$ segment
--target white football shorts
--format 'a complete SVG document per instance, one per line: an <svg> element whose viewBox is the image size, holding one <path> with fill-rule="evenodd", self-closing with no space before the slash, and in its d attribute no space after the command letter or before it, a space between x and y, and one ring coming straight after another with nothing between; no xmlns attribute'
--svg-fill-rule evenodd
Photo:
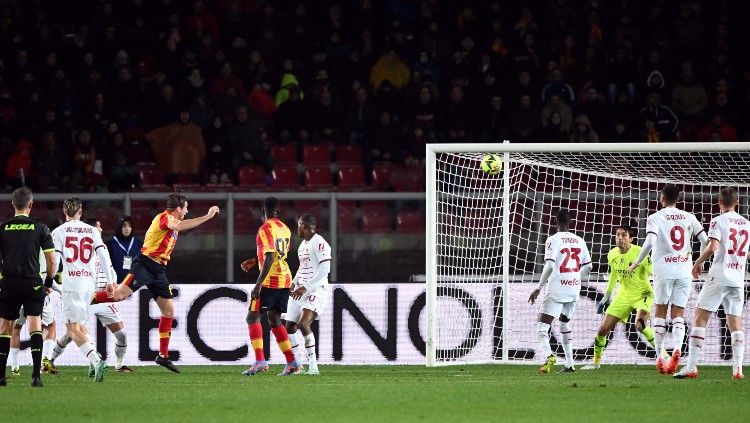
<svg viewBox="0 0 750 423"><path fill-rule="evenodd" d="M285 320L297 323L301 317L303 308L316 312L317 316L316 319L320 317L324 312L328 302L330 294L330 289L328 286L325 286L314 289L316 290L306 292L299 300L295 300L289 297Z"/></svg>
<svg viewBox="0 0 750 423"><path fill-rule="evenodd" d="M570 320L576 307L576 301L564 302L559 302L547 296L542 303L540 313L555 317L556 318L561 315L565 316Z"/></svg>
<svg viewBox="0 0 750 423"><path fill-rule="evenodd" d="M689 300L691 287L692 279L688 278L676 279L668 279L660 280L655 278L654 283L654 304L661 305L671 304L680 307L685 308Z"/></svg>
<svg viewBox="0 0 750 423"><path fill-rule="evenodd" d="M103 326L107 326L111 324L122 322L122 317L119 311L114 303L100 303L98 304L93 304L89 306L89 312L95 316L96 316Z"/></svg>
<svg viewBox="0 0 750 423"><path fill-rule="evenodd" d="M83 323L87 322L89 315L89 310L94 292L91 288L90 290L70 291L63 291L62 294L63 315L66 323Z"/></svg>
<svg viewBox="0 0 750 423"><path fill-rule="evenodd" d="M704 283L698 298L698 307L707 311L716 312L721 304L726 314L736 316L741 316L744 308L744 289L741 287L733 287L722 285L714 281L714 278L710 277L708 281Z"/></svg>

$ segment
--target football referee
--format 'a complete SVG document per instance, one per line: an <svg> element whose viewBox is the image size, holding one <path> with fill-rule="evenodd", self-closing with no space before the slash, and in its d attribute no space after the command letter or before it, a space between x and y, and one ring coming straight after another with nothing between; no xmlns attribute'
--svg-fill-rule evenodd
<svg viewBox="0 0 750 423"><path fill-rule="evenodd" d="M43 283L40 275L39 250L43 250L48 270L54 267L54 245L48 226L29 216L33 203L32 191L24 187L14 191L12 195L12 204L15 210L15 216L10 220L0 223L0 386L6 386L6 364L10 346L11 330L15 320L19 317L20 309L23 305L27 318L33 362L32 387L43 387L40 377L43 341L40 315L46 294L45 288L52 285L51 271Z"/></svg>

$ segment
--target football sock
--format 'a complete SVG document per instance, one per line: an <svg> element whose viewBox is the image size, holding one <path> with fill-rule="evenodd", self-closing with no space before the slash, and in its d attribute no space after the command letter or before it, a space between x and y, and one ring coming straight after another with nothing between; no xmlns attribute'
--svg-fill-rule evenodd
<svg viewBox="0 0 750 423"><path fill-rule="evenodd" d="M731 333L733 360L734 373L742 372L742 367L744 356L744 341L745 339L743 331L736 331Z"/></svg>
<svg viewBox="0 0 750 423"><path fill-rule="evenodd" d="M538 322L537 329L538 343L544 358L545 359L551 355L552 355L552 352L550 344L550 337L549 333L550 325L542 322Z"/></svg>
<svg viewBox="0 0 750 423"><path fill-rule="evenodd" d="M572 330L570 327L569 323L564 322L560 322L560 329L562 340L563 349L565 354L565 367L573 367L574 363L573 355L572 334Z"/></svg>
<svg viewBox="0 0 750 423"><path fill-rule="evenodd" d="M295 357L295 360L299 363L301 363L302 353L301 349L300 344L298 341L297 332L293 333L288 333L289 338L292 345L292 350Z"/></svg>
<svg viewBox="0 0 750 423"><path fill-rule="evenodd" d="M664 318L655 317L653 320L654 342L654 347L657 354L657 358L661 357L662 353L664 336L666 332L666 323Z"/></svg>
<svg viewBox="0 0 750 423"><path fill-rule="evenodd" d="M10 350L8 360L8 366L12 367L16 367L18 364L18 356L20 349L21 348L11 347Z"/></svg>
<svg viewBox="0 0 750 423"><path fill-rule="evenodd" d="M641 332L641 333L647 341L653 348L655 344L654 339L655 337L653 328L649 327L644 327L644 328Z"/></svg>
<svg viewBox="0 0 750 423"><path fill-rule="evenodd" d="M40 377L41 367L42 354L43 340L43 336L41 331L35 331L30 333L30 345L32 357L33 366L32 375L33 378Z"/></svg>
<svg viewBox="0 0 750 423"><path fill-rule="evenodd" d="M161 316L159 324L159 341L160 346L159 349L161 357L169 358L169 344L171 333L173 318L169 317L165 317Z"/></svg>
<svg viewBox="0 0 750 423"><path fill-rule="evenodd" d="M79 348L84 356L88 359L93 366L97 366L99 364L100 360L99 356L95 349L94 345L91 341L87 341L80 345Z"/></svg>
<svg viewBox="0 0 750 423"><path fill-rule="evenodd" d="M316 342L314 334L312 332L309 334L304 336L305 344L305 349L306 349L309 366L314 368L317 367L317 361L315 348L316 346Z"/></svg>
<svg viewBox="0 0 750 423"><path fill-rule="evenodd" d="M261 322L256 323L252 323L248 325L249 332L249 336L251 341L251 345L255 353L255 361L265 361L264 355L263 332Z"/></svg>
<svg viewBox="0 0 750 423"><path fill-rule="evenodd" d="M0 334L0 378L6 378L6 368L9 350L10 350L10 343L11 335Z"/></svg>
<svg viewBox="0 0 750 423"><path fill-rule="evenodd" d="M686 331L683 317L677 317L672 320L673 326L672 330L673 336L674 346L674 350L681 350L684 342L685 333Z"/></svg>
<svg viewBox="0 0 750 423"><path fill-rule="evenodd" d="M606 346L608 341L606 336L601 336L597 335L595 338L594 347L594 364L599 364L603 356L603 352Z"/></svg>
<svg viewBox="0 0 750 423"><path fill-rule="evenodd" d="M51 354L50 359L53 360L63 353L68 344L73 340L67 333L56 341Z"/></svg>
<svg viewBox="0 0 750 423"><path fill-rule="evenodd" d="M127 347L127 338L126 333L124 329L114 333L113 334L116 339L115 344L116 368L120 368L123 364L123 360L126 353Z"/></svg>
<svg viewBox="0 0 750 423"><path fill-rule="evenodd" d="M276 339L278 345L280 349L284 354L286 358L287 363L291 363L295 361L291 346L285 326L278 326L271 329Z"/></svg>
<svg viewBox="0 0 750 423"><path fill-rule="evenodd" d="M689 353L687 365L688 369L693 370L697 370L697 364L700 358L700 357L704 343L706 331L705 327L692 327L689 342Z"/></svg>
<svg viewBox="0 0 750 423"><path fill-rule="evenodd" d="M55 344L55 340L53 339L45 339L43 345L43 349L42 354L43 352L43 358L49 358L53 349Z"/></svg>

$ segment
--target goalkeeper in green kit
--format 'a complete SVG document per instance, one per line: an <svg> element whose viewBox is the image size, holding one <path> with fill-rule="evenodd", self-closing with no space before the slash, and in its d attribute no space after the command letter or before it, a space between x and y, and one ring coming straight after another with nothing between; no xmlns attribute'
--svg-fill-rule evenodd
<svg viewBox="0 0 750 423"><path fill-rule="evenodd" d="M628 224L621 224L616 230L616 240L617 246L608 252L608 262L610 270L610 276L605 295L597 307L597 311L600 315L606 307L606 313L594 341L594 359L592 364L584 366L582 370L598 369L601 363L603 352L607 344L607 337L619 321L626 323L631 313L636 310L636 327L653 348L654 344L654 333L652 328L647 325L654 298L653 289L649 279L652 272L652 263L649 256L631 273L628 268L638 257L642 247L632 244L635 232ZM607 305L614 289L619 282L619 288L615 297L611 304Z"/></svg>

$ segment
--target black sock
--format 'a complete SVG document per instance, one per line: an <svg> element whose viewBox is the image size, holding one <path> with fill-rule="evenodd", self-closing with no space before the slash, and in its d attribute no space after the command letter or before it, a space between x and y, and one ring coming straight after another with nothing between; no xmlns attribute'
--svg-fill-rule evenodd
<svg viewBox="0 0 750 423"><path fill-rule="evenodd" d="M43 340L42 331L36 331L30 333L30 345L32 357L33 364L33 368L32 377L40 377L42 354Z"/></svg>
<svg viewBox="0 0 750 423"><path fill-rule="evenodd" d="M11 335L0 335L0 378L6 378L6 370L7 360L10 348L10 343Z"/></svg>

